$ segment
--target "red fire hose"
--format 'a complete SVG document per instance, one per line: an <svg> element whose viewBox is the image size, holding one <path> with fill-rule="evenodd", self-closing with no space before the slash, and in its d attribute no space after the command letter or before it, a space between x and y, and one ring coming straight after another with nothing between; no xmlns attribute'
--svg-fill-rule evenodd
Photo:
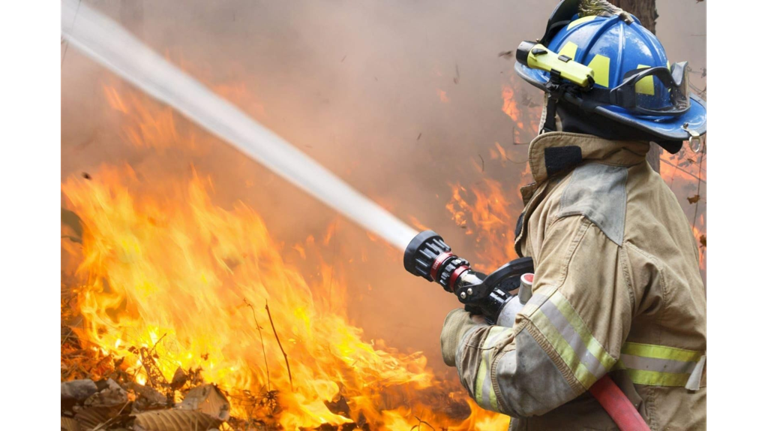
<svg viewBox="0 0 768 431"><path fill-rule="evenodd" d="M650 429L634 406L623 392L608 375L606 375L590 387L590 392L598 401L617 425L621 431L650 431Z"/></svg>

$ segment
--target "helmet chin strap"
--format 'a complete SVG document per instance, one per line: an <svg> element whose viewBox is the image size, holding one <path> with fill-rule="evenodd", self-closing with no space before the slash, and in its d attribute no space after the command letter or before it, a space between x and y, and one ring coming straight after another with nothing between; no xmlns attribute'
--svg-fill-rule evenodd
<svg viewBox="0 0 768 431"><path fill-rule="evenodd" d="M557 70L552 69L550 73L550 79L545 85L545 95L546 101L539 127L539 134L558 131L556 118L558 102L562 99L569 90L573 92L577 85L563 79Z"/></svg>
<svg viewBox="0 0 768 431"><path fill-rule="evenodd" d="M539 134L542 134L555 131L557 130L556 118L556 109L557 101L550 93L545 93L546 103L543 109L540 121L539 128Z"/></svg>

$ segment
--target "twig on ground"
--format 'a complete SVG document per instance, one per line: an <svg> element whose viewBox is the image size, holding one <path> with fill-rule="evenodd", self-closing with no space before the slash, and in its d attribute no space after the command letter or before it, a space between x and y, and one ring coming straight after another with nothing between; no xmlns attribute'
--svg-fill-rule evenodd
<svg viewBox="0 0 768 431"><path fill-rule="evenodd" d="M70 325L65 326L69 331L66 336L62 339L61 344L62 347L71 337L74 333L74 331ZM82 321L82 316L75 325L75 326L79 325Z"/></svg>
<svg viewBox="0 0 768 431"><path fill-rule="evenodd" d="M285 360L292 392L294 391L293 383L292 380L292 376L288 359L288 357L282 346L275 328L271 315L268 305L266 302L265 308L268 314L269 319L275 336L279 347L283 355Z"/></svg>
<svg viewBox="0 0 768 431"><path fill-rule="evenodd" d="M265 346L261 329L262 329L257 320L255 312L255 309L251 303L250 303L244 298L244 302L247 306L251 308L253 317L255 323L259 334L265 363L267 378L268 387L268 391L271 391L270 373L265 348Z"/></svg>

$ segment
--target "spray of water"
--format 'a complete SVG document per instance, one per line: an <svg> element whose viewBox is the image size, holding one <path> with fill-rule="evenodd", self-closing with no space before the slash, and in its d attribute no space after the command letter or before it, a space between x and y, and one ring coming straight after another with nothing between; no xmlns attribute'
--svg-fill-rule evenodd
<svg viewBox="0 0 768 431"><path fill-rule="evenodd" d="M204 128L228 142L245 154L341 213L364 228L378 235L399 249L404 249L417 232L284 140L246 115L240 110L158 55L115 22L76 0L62 0L62 36L73 46L152 96L169 105Z"/></svg>

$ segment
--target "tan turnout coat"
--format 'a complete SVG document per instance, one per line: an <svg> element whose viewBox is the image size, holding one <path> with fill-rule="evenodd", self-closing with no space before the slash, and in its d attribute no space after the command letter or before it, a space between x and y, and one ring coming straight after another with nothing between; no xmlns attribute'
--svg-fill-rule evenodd
<svg viewBox="0 0 768 431"><path fill-rule="evenodd" d="M653 430L706 429L706 297L698 263L698 244L675 196L644 159L650 144L643 142L616 142L581 134L554 132L539 136L530 144L529 159L535 184L521 190L526 207L517 228L516 247L520 256L532 256L536 268L532 298L516 317L512 328L475 324L462 309L448 315L441 339L445 362L457 366L462 384L482 407L513 416L511 430L575 429L617 430L613 421L588 391L595 381L607 374L618 384Z"/></svg>

